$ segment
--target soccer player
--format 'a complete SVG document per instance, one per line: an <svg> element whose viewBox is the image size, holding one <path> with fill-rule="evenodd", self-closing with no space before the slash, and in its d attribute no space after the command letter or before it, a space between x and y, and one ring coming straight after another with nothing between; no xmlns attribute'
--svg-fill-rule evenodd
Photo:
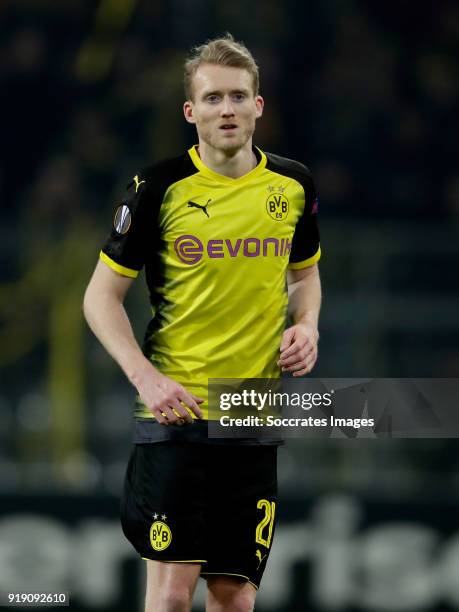
<svg viewBox="0 0 459 612"><path fill-rule="evenodd" d="M252 610L273 539L277 501L276 444L261 440L217 440L207 437L207 387L209 378L279 378L284 371L299 377L310 372L317 358L318 323L321 295L318 265L320 250L316 219L317 197L310 171L300 163L264 152L251 143L257 119L262 116L264 101L260 95L257 65L246 47L228 35L195 48L185 65L185 120L196 126L199 143L178 157L149 166L135 175L115 213L113 227L85 294L84 311L91 328L137 390L134 446L127 470L121 511L123 531L147 564L146 612L189 611L199 574L207 578L207 612ZM136 342L123 303L127 290L144 265L154 316L146 332L142 351ZM291 314L293 325L286 328L287 312Z"/></svg>

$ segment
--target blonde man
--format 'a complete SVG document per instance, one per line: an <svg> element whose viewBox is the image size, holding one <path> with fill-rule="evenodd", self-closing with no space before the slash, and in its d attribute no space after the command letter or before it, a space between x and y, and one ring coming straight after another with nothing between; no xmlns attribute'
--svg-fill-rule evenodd
<svg viewBox="0 0 459 612"><path fill-rule="evenodd" d="M302 164L263 152L251 144L256 122L262 115L264 102L259 93L258 67L248 49L228 35L195 48L185 65L185 120L197 127L198 144L177 158L152 165L136 174L115 214L114 225L85 294L84 309L89 325L137 390L135 441L127 472L122 507L122 523L125 534L147 564L146 612L180 612L190 610L198 576L207 578L207 612L251 611L273 540L277 500L276 444L260 440L217 440L207 437L207 387L209 378L279 378L283 370L299 377L311 371L317 358L318 322L321 294L317 262L321 254L316 220L317 198L310 172ZM144 265L154 313L141 350L136 342L123 303L127 290ZM287 308L294 324L286 329Z"/></svg>

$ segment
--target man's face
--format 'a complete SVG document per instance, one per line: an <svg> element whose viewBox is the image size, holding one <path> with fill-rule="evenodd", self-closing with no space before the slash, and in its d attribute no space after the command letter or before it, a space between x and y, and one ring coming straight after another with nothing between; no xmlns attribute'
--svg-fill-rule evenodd
<svg viewBox="0 0 459 612"><path fill-rule="evenodd" d="M196 124L199 139L216 149L229 153L237 151L246 144L254 132L256 119L261 116L263 109L263 97L254 95L251 75L246 69L207 64L203 64L197 70L193 78L192 84L194 99L185 102L184 107L185 118L188 122Z"/></svg>

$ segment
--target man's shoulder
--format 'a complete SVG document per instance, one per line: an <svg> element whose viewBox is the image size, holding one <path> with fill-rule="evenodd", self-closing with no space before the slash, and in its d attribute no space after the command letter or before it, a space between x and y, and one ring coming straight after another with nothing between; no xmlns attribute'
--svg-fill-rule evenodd
<svg viewBox="0 0 459 612"><path fill-rule="evenodd" d="M178 156L164 159L152 164L145 166L139 171L138 176L145 181L150 182L150 186L159 186L166 187L197 172L196 166L194 166L188 153L186 152Z"/></svg>
<svg viewBox="0 0 459 612"><path fill-rule="evenodd" d="M302 184L306 183L308 184L312 182L312 174L309 168L305 165L295 160L280 156L269 152L265 152L267 160L266 168L269 170L296 180Z"/></svg>

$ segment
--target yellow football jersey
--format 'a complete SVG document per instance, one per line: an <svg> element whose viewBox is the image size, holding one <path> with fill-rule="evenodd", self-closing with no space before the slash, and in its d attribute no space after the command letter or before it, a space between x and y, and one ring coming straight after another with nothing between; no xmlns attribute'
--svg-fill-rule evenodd
<svg viewBox="0 0 459 612"><path fill-rule="evenodd" d="M154 315L146 332L143 351L158 369L204 399L203 410L207 415L207 386L209 378L278 378L281 374L277 363L282 334L285 328L288 297L286 281L287 268L298 269L313 265L321 255L317 222L317 196L309 169L297 162L254 149L258 164L251 172L235 179L218 174L204 165L195 146L182 156L149 167L138 173L128 187L127 195L116 210L113 230L100 255L103 261L120 274L135 278L144 265ZM138 401L135 415L143 419L155 417Z"/></svg>

